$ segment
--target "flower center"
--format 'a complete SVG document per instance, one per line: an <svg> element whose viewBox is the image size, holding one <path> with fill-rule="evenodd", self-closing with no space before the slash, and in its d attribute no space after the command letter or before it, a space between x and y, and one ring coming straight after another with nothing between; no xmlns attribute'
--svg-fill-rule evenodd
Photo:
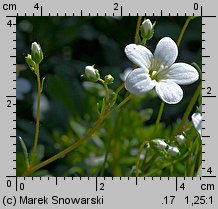
<svg viewBox="0 0 218 209"><path fill-rule="evenodd" d="M158 61L153 58L152 59L148 68L149 70L149 74L152 80L154 80L158 81L168 76L166 75L168 74L162 74L160 77L160 73L163 72L163 71L168 69L168 66L165 66L163 65Z"/></svg>

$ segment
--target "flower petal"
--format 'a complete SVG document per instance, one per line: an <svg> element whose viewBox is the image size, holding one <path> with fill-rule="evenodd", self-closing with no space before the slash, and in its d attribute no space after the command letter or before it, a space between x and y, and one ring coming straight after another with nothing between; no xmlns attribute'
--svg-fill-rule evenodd
<svg viewBox="0 0 218 209"><path fill-rule="evenodd" d="M156 91L159 97L165 102L169 104L176 104L180 102L183 97L183 92L180 86L174 82L169 80L163 80L161 81L156 83Z"/></svg>
<svg viewBox="0 0 218 209"><path fill-rule="evenodd" d="M180 84L186 85L189 84L193 83L199 79L199 75L196 69L192 66L188 64L184 63L174 63L169 69L165 71L163 71L163 73L168 75L168 79L175 82L175 83Z"/></svg>
<svg viewBox="0 0 218 209"><path fill-rule="evenodd" d="M120 78L124 83L126 79L130 72L134 71L133 70L132 68L126 68L123 73L120 74Z"/></svg>
<svg viewBox="0 0 218 209"><path fill-rule="evenodd" d="M140 67L146 68L150 65L150 61L153 56L151 52L145 47L141 45L131 44L130 44L125 47L125 52L128 58L135 64Z"/></svg>
<svg viewBox="0 0 218 209"><path fill-rule="evenodd" d="M201 130L202 116L200 113L194 113L192 116L192 121L196 130L198 131L201 136Z"/></svg>
<svg viewBox="0 0 218 209"><path fill-rule="evenodd" d="M138 68L134 70L127 76L125 83L125 88L131 93L137 95L142 95L154 88L155 84L155 81L151 80L151 79L148 73L147 74L147 69L142 68Z"/></svg>
<svg viewBox="0 0 218 209"><path fill-rule="evenodd" d="M178 55L178 49L176 44L171 38L167 37L163 38L162 38L158 43L155 50L154 55L155 61L156 61L162 64L162 65L170 67L175 61ZM157 62L156 64L158 64Z"/></svg>

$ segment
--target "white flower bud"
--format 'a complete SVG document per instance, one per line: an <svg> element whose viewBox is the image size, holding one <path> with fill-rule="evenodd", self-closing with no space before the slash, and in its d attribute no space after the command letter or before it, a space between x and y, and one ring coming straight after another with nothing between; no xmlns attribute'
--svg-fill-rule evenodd
<svg viewBox="0 0 218 209"><path fill-rule="evenodd" d="M110 74L109 74L104 77L106 84L112 84L114 80L113 76Z"/></svg>
<svg viewBox="0 0 218 209"><path fill-rule="evenodd" d="M39 44L35 42L34 41L31 45L31 53L32 59L36 64L40 64L40 63L43 59L43 53Z"/></svg>
<svg viewBox="0 0 218 209"><path fill-rule="evenodd" d="M173 147L169 146L168 150L168 154L172 156L174 156L178 154L179 154L179 149L177 147Z"/></svg>
<svg viewBox="0 0 218 209"><path fill-rule="evenodd" d="M159 139L156 139L152 140L150 144L151 144L151 147L155 148L161 151L165 149L167 146L167 145L163 140Z"/></svg>
<svg viewBox="0 0 218 209"><path fill-rule="evenodd" d="M150 19L147 19L143 21L142 26L145 33L146 34L150 33L152 29L152 27L153 27L151 22Z"/></svg>
<svg viewBox="0 0 218 209"><path fill-rule="evenodd" d="M203 116L199 113L194 113L192 116L192 121L195 128L201 136L202 133L201 132L202 127L201 129L202 117Z"/></svg>
<svg viewBox="0 0 218 209"><path fill-rule="evenodd" d="M185 142L186 138L185 139L184 135L178 135L175 137L178 143L181 144Z"/></svg>
<svg viewBox="0 0 218 209"><path fill-rule="evenodd" d="M141 35L144 40L148 40L152 38L154 33L154 28L155 24L154 22L153 26L150 20L151 19L145 19L142 24L141 27Z"/></svg>
<svg viewBox="0 0 218 209"><path fill-rule="evenodd" d="M35 42L33 42L31 46L31 50L39 55L40 53L40 46Z"/></svg>
<svg viewBox="0 0 218 209"><path fill-rule="evenodd" d="M100 76L98 70L96 69L92 66L86 66L85 69L85 76L90 80L95 82L99 80Z"/></svg>

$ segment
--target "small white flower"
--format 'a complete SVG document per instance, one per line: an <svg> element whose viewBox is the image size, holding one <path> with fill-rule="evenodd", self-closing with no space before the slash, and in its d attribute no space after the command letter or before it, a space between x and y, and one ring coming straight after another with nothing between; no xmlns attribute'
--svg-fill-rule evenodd
<svg viewBox="0 0 218 209"><path fill-rule="evenodd" d="M185 142L186 138L185 139L184 135L178 135L175 137L178 143L181 144Z"/></svg>
<svg viewBox="0 0 218 209"><path fill-rule="evenodd" d="M150 33L152 31L152 27L153 27L151 22L150 19L147 19L142 22L142 27L145 33L146 34Z"/></svg>
<svg viewBox="0 0 218 209"><path fill-rule="evenodd" d="M120 79L125 82L126 79L130 72L132 72L132 68L126 68L123 73L120 74Z"/></svg>
<svg viewBox="0 0 218 209"><path fill-rule="evenodd" d="M179 154L179 149L177 147L173 147L169 146L168 149L168 154L172 156L174 156L178 154Z"/></svg>
<svg viewBox="0 0 218 209"><path fill-rule="evenodd" d="M138 95L143 95L154 88L155 88L157 95L165 102L169 104L175 104L181 101L183 97L183 92L181 88L178 84L186 85L194 82L198 80L199 76L197 70L189 64L183 63L174 63L176 59L178 54L178 50L177 46L173 40L169 36L161 39L157 45L155 50L154 55L145 47L141 45L131 44L127 45L125 49L125 53L130 60L139 67L130 73L126 79L125 86L128 91L133 94Z"/></svg>
<svg viewBox="0 0 218 209"><path fill-rule="evenodd" d="M201 127L202 119L202 115L199 113L194 113L192 116L192 121L195 128L198 132L200 135L201 137L201 129L202 131Z"/></svg>

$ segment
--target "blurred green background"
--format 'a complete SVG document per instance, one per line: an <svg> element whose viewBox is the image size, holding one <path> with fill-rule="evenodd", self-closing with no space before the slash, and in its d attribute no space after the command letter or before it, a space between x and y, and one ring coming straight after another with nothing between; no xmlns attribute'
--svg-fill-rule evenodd
<svg viewBox="0 0 218 209"><path fill-rule="evenodd" d="M120 75L126 68L132 67L132 63L125 57L124 49L127 44L134 42L134 37L137 17L17 17L17 135L23 138L30 153L33 146L35 127L35 112L37 88L36 77L27 67L25 63L25 57L30 51L31 43L35 41L40 44L44 53L44 59L40 66L41 77L46 77L42 99L38 157L37 162L47 159L70 145L84 135L98 117L96 110L96 103L102 100L102 90L101 86L90 83L81 79L85 66L94 64L103 77L109 73L113 75L116 81L109 87L115 90L122 82ZM36 176L100 176L131 176L134 169L136 155L140 145L146 137L150 137L151 133L160 105L160 101L152 91L143 98L133 99L126 107L112 115L87 142L63 158L52 163L34 174ZM201 67L201 17L192 20L188 27L180 45L178 61L189 63L195 62ZM198 82L191 85L183 86L184 98L178 105L166 105L159 130L155 133L157 137L169 137L172 130L182 116L198 84ZM147 47L153 52L158 41L163 37L168 36L176 41L187 17L150 17L152 22L156 21L154 37L147 43ZM19 144L17 150L17 176L22 175L25 169L24 162ZM162 176L183 176L182 164L172 174L167 170L156 175ZM104 161L106 150L109 150L107 162L103 170L102 166ZM124 89L117 101L120 101L125 93Z"/></svg>

